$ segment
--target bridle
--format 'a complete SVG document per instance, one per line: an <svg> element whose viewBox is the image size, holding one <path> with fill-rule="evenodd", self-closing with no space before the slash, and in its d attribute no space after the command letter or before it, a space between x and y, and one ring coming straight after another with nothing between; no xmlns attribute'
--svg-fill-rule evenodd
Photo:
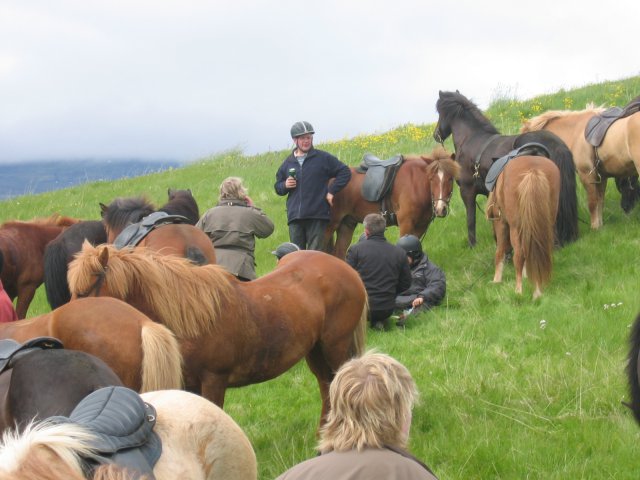
<svg viewBox="0 0 640 480"><path fill-rule="evenodd" d="M105 266L101 272L95 272L91 275L97 277L95 281L89 289L84 292L75 294L79 298L84 298L88 297L92 294L97 297L98 296L106 278L106 274L107 272L108 266Z"/></svg>
<svg viewBox="0 0 640 480"><path fill-rule="evenodd" d="M453 184L450 192L446 198L442 196L442 194L443 188L440 188L441 195L437 198L434 198L433 189L431 189L432 212L435 212L437 202L443 201L447 206L448 207L453 193ZM451 209L447 208L446 213L444 217L448 216L450 210ZM443 184L442 180L440 183Z"/></svg>

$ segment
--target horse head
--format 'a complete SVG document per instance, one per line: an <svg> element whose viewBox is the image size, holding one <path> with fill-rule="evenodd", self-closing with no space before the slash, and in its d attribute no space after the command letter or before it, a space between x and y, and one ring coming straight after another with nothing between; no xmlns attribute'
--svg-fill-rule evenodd
<svg viewBox="0 0 640 480"><path fill-rule="evenodd" d="M117 198L107 205L100 203L102 220L107 231L108 242L112 243L120 232L127 226L131 224L140 222L146 216L156 211L155 207L144 197L133 197L129 198Z"/></svg>
<svg viewBox="0 0 640 480"><path fill-rule="evenodd" d="M437 147L433 151L430 157L424 156L422 158L428 165L427 169L430 179L431 198L434 215L437 217L446 217L449 212L449 207L450 201L453 191L453 186L454 180L458 178L460 167L455 161L455 153L448 153L443 147Z"/></svg>

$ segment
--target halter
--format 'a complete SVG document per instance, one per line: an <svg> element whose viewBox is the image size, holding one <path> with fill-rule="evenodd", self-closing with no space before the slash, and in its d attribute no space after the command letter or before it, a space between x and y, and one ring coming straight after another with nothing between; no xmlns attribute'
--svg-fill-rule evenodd
<svg viewBox="0 0 640 480"><path fill-rule="evenodd" d="M103 270L99 272L92 273L92 276L98 277L89 289L84 292L75 294L79 298L84 298L89 297L93 292L97 298L99 295L100 291L106 278L106 273L109 266L105 266Z"/></svg>
<svg viewBox="0 0 640 480"><path fill-rule="evenodd" d="M448 206L453 193L453 187L452 187L450 192L446 199L442 196L439 197L434 199L433 193L433 189L431 192L432 212L435 212L436 203L439 201L444 201L444 203ZM449 210L447 207L447 211L444 217L448 216L449 212ZM431 221L435 218L434 214Z"/></svg>

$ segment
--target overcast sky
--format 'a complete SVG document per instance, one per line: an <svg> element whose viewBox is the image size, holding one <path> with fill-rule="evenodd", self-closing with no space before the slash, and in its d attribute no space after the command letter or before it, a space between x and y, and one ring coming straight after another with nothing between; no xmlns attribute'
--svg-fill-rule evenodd
<svg viewBox="0 0 640 480"><path fill-rule="evenodd" d="M595 82L620 79L640 74L638 43L639 0L585 1L541 0L526 3L513 0L388 0L270 1L228 0L0 0L0 161L58 158L127 157L191 160L234 147L251 154L290 147L289 128L297 120L309 120L316 129L316 142L384 131L406 123L434 123L438 90L458 90L485 109L495 97L516 96L520 99Z"/></svg>

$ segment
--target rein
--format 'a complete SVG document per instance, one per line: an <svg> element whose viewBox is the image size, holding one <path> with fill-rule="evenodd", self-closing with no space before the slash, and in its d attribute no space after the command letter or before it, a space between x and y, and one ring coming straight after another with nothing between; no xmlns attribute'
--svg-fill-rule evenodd
<svg viewBox="0 0 640 480"><path fill-rule="evenodd" d="M495 138L501 136L498 134L494 134L487 139L480 149L474 160L474 170L473 177L476 179L480 178L480 174L479 171L481 158L485 151L489 146Z"/></svg>
<svg viewBox="0 0 640 480"><path fill-rule="evenodd" d="M93 284L87 291L80 293L76 294L78 298L84 298L89 297L93 292L97 298L99 295L100 291L106 278L106 272L109 267L105 267L101 272L96 272L91 275L97 277L96 281Z"/></svg>

